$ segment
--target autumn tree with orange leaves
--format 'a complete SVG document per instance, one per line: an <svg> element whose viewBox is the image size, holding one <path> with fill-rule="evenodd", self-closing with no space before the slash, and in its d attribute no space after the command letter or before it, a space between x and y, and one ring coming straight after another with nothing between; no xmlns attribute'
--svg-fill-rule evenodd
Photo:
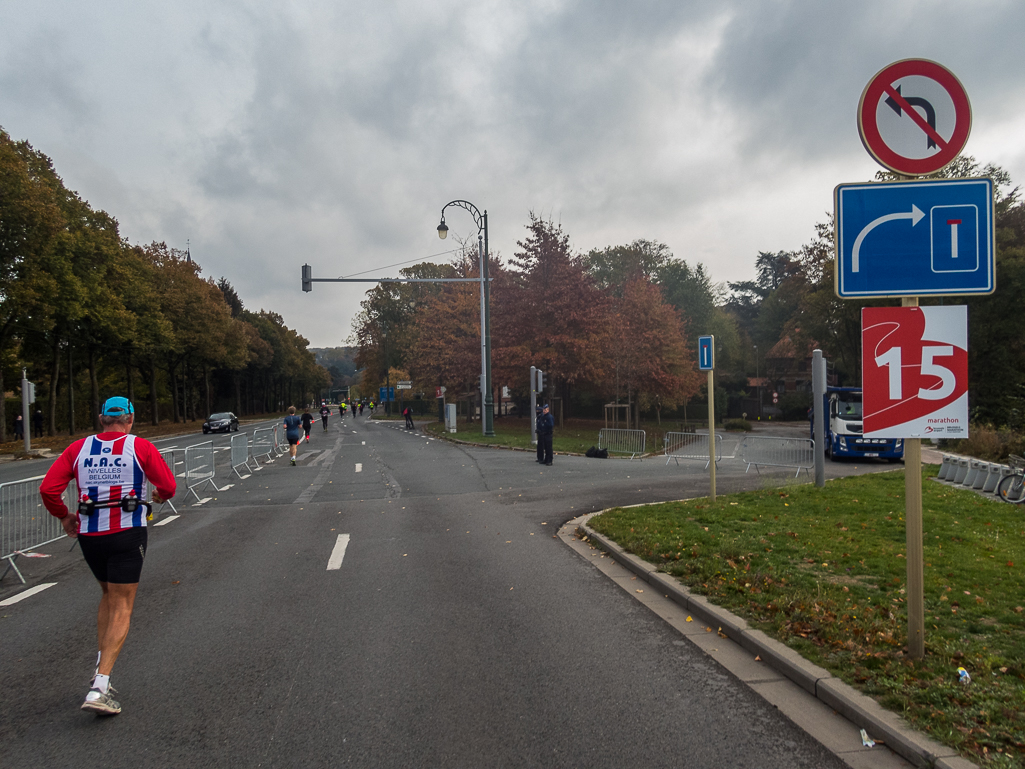
<svg viewBox="0 0 1025 769"><path fill-rule="evenodd" d="M606 398L634 404L634 422L639 424L639 415L642 409L654 408L659 415L663 408L674 409L698 391L701 381L688 350L684 324L675 308L664 300L661 289L644 278L639 277L627 282L612 298L608 306L608 320L602 342L604 366L602 372L601 390Z"/></svg>
<svg viewBox="0 0 1025 769"><path fill-rule="evenodd" d="M531 212L527 238L516 243L519 249L511 259L511 267L493 285L492 325L493 365L496 380L520 392L527 391L529 366L534 365L550 373L552 386L568 405L573 385L594 383L602 368L602 341L607 301L586 272L580 259L571 253L569 239L560 226Z"/></svg>

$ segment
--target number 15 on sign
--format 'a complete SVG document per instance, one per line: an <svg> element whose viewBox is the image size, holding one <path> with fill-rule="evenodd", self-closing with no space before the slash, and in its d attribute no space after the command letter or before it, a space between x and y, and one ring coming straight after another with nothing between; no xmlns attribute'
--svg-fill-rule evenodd
<svg viewBox="0 0 1025 769"><path fill-rule="evenodd" d="M864 308L862 312L864 436L871 438L968 437L967 358L967 308L963 306Z"/></svg>

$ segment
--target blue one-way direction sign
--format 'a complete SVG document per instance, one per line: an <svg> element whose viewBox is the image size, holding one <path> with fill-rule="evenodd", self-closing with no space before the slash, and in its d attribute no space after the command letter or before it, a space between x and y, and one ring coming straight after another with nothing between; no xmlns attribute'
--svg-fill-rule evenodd
<svg viewBox="0 0 1025 769"><path fill-rule="evenodd" d="M989 294L995 290L995 239L992 180L983 178L838 185L834 194L836 230L836 294L843 298Z"/></svg>
<svg viewBox="0 0 1025 769"><path fill-rule="evenodd" d="M701 336L698 340L699 364L699 370L712 370L714 367L714 336Z"/></svg>

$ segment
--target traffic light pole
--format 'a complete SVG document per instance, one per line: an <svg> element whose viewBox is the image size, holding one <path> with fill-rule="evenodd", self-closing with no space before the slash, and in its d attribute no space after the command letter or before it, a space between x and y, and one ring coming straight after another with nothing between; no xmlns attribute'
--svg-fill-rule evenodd
<svg viewBox="0 0 1025 769"><path fill-rule="evenodd" d="M24 452L27 454L31 451L31 438L30 415L29 411L30 399L34 401L34 398L30 398L31 383L27 380L27 370L23 367L23 375L21 384L22 398L23 443Z"/></svg>

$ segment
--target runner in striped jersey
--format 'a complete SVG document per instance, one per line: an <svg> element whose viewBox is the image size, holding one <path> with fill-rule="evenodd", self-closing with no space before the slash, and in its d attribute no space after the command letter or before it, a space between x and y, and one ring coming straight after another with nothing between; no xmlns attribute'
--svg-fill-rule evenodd
<svg viewBox="0 0 1025 769"><path fill-rule="evenodd" d="M99 583L102 591L97 623L99 651L94 679L81 709L107 715L119 713L122 707L113 698L109 680L114 664L127 636L147 544L145 508L133 503L142 500L148 480L154 484L153 502L161 502L174 496L176 485L174 476L153 444L130 434L134 421L134 407L125 397L113 397L104 402L100 417L104 432L78 440L66 449L48 471L39 489L46 509L60 521L69 538L79 538L83 556ZM76 480L80 501L78 512L69 512L61 496L72 479ZM122 504L111 507L97 506L110 502Z"/></svg>

